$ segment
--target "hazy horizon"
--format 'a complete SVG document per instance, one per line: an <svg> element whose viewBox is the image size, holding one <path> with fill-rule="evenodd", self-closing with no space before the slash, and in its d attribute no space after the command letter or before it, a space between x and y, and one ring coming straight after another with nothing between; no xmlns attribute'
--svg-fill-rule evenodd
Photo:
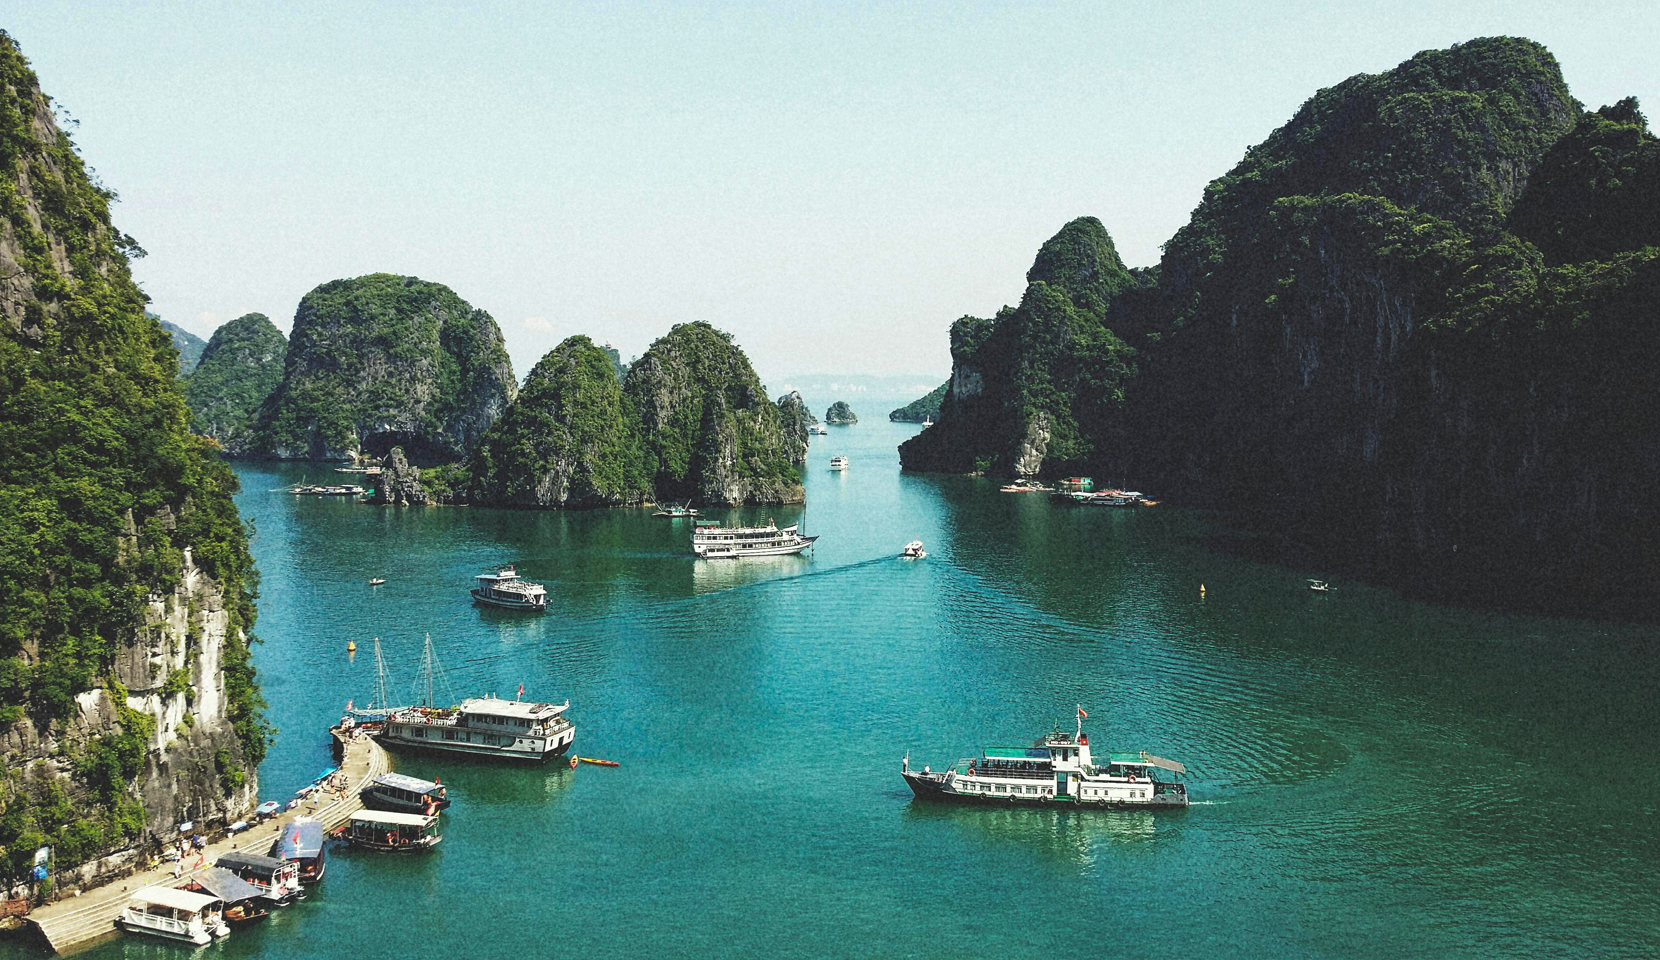
<svg viewBox="0 0 1660 960"><path fill-rule="evenodd" d="M838 373L944 378L951 321L1017 301L1036 247L1074 216L1099 216L1129 265L1151 265L1203 191L1317 91L1358 73L1385 71L1417 52L1496 33L1530 37L1556 54L1573 94L1590 108L1630 95L1660 106L1660 84L1648 70L1660 21L1639 5L1377 3L1364 6L1210 4L1119 13L1084 5L658 7L623 4L526 12L512 6L295 5L281 10L39 2L0 21L18 41L100 181L121 195L113 219L149 251L133 268L158 315L205 338L223 321L257 310L288 331L298 299L321 282L378 271L441 281L500 322L519 377L564 337L582 332L633 357L675 323L702 319L732 333L774 390L793 378Z"/></svg>

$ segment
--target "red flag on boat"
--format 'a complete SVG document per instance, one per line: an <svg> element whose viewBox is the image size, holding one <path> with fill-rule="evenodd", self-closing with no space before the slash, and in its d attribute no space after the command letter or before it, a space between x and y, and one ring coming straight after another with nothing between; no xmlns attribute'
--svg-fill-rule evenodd
<svg viewBox="0 0 1660 960"><path fill-rule="evenodd" d="M1080 705L1077 709L1077 714L1080 719L1087 718L1088 714Z"/></svg>
<svg viewBox="0 0 1660 960"><path fill-rule="evenodd" d="M522 699L524 691L524 686L522 682L518 688L517 699Z"/></svg>

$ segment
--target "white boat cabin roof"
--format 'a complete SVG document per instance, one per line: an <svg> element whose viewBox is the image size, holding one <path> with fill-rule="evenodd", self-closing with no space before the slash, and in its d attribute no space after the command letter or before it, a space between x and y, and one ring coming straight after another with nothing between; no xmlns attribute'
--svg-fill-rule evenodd
<svg viewBox="0 0 1660 960"><path fill-rule="evenodd" d="M360 811L351 814L350 819L352 823L375 824L393 826L409 826L426 827L438 818L432 816L409 813L378 811Z"/></svg>
<svg viewBox="0 0 1660 960"><path fill-rule="evenodd" d="M557 704L511 700L502 700L491 697L470 698L461 702L458 709L461 713L533 720L551 718L565 712L570 704Z"/></svg>
<svg viewBox="0 0 1660 960"><path fill-rule="evenodd" d="M523 579L517 574L515 566L510 565L499 570L498 572L478 575L475 579L480 581L503 582L519 581Z"/></svg>
<svg viewBox="0 0 1660 960"><path fill-rule="evenodd" d="M133 901L162 906L191 913L195 913L222 902L218 897L205 894L159 886L150 886L137 891L131 896Z"/></svg>
<svg viewBox="0 0 1660 960"><path fill-rule="evenodd" d="M438 783L398 773L386 773L373 778L373 783L417 793L428 793L441 787Z"/></svg>

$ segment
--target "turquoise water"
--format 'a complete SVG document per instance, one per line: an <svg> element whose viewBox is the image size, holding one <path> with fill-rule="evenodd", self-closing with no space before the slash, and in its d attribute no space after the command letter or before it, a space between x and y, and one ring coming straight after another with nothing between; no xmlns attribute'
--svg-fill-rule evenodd
<svg viewBox="0 0 1660 960"><path fill-rule="evenodd" d="M440 851L417 859L338 851L313 899L203 952L233 957L743 956L1385 957L1654 956L1660 952L1660 718L1653 630L1425 607L1346 581L1322 597L1303 588L1310 571L1261 566L1200 547L1201 517L1177 510L1064 509L979 479L901 476L894 446L917 427L869 422L814 441L806 529L823 537L811 556L736 564L689 560L687 525L636 511L525 513L459 508L391 510L275 492L319 467L244 463L240 508L254 523L263 586L257 659L279 737L260 773L265 796L283 798L329 763L325 730L349 699L369 700L376 678L369 639L382 637L395 697L410 695L424 634L431 633L454 693L571 699L579 754L621 760L621 768L502 768L449 759L400 759L399 770L443 779L455 799ZM1069 719L1083 703L1094 743L1184 760L1195 807L1173 814L955 808L914 804L898 773L901 754L938 766L986 745L1020 744ZM508 560L549 587L551 612L537 619L473 608L464 596L473 574ZM174 946L124 937L87 956L185 956ZM801 507L732 511L731 518L799 520ZM929 559L906 563L894 556L913 537L926 541ZM825 469L836 452L853 459L845 475Z"/></svg>

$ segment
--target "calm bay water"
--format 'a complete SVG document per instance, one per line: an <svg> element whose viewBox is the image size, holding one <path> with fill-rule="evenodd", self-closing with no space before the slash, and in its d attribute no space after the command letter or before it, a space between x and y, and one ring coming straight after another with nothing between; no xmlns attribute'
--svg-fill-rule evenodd
<svg viewBox="0 0 1660 960"><path fill-rule="evenodd" d="M1323 597L1303 589L1310 572L1257 565L1199 547L1200 518L1180 510L1070 510L975 479L901 476L894 447L916 427L878 422L831 430L811 451L806 529L823 536L812 556L737 564L691 561L687 525L634 510L575 513L386 509L277 492L298 479L334 480L316 465L240 464L263 582L257 658L278 739L260 773L264 796L282 799L330 763L325 732L349 699L370 700L376 678L370 638L382 638L394 699L411 697L424 634L431 633L455 697L493 692L571 702L579 754L621 760L621 768L502 768L449 759L398 759L399 770L444 780L455 800L440 851L416 859L337 851L313 899L201 952L232 957L750 956L1379 957L1656 956L1660 951L1660 678L1653 630L1428 607L1348 582ZM1022 744L1068 718L1081 702L1095 743L1184 760L1197 806L1172 814L952 808L914 804L897 773L901 754L938 766L986 745ZM472 575L509 560L550 589L550 612L538 619L472 608L465 597ZM187 950L127 936L89 952L90 958L185 956ZM802 509L776 507L717 513L723 519L797 521ZM894 559L911 538L927 542L927 561ZM825 469L837 452L853 459L846 475Z"/></svg>

